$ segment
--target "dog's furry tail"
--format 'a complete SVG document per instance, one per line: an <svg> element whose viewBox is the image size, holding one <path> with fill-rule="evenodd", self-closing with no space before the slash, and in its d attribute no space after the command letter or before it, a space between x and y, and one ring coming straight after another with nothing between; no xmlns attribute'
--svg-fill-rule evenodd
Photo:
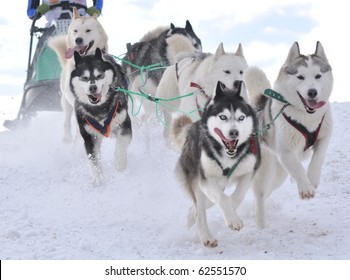
<svg viewBox="0 0 350 280"><path fill-rule="evenodd" d="M54 36L48 39L48 46L53 49L56 53L58 57L59 61L62 66L65 66L67 62L67 60L65 57L65 53L67 48L66 45L66 35L57 35L59 36Z"/></svg>
<svg viewBox="0 0 350 280"><path fill-rule="evenodd" d="M243 79L245 83L251 103L256 109L260 110L264 108L268 98L264 93L265 89L271 88L271 85L266 75L262 70L257 67L250 67L245 71Z"/></svg>
<svg viewBox="0 0 350 280"><path fill-rule="evenodd" d="M187 133L189 129L193 123L190 117L186 116L187 115L182 115L173 120L171 128L171 139L177 149L181 150L185 143L187 135Z"/></svg>

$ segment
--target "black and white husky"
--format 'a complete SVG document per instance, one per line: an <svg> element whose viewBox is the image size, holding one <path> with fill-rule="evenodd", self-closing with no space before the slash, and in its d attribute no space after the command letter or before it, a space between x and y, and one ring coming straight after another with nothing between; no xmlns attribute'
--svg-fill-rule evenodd
<svg viewBox="0 0 350 280"><path fill-rule="evenodd" d="M213 97L208 103L205 108L201 119L194 123L188 116L182 116L174 120L172 130L172 137L177 146L182 148L182 152L176 168L177 177L189 192L195 205L189 211L188 222L190 226L195 222L200 240L205 246L212 247L217 246L217 241L212 236L207 225L206 210L214 204L218 205L222 211L227 225L233 230L240 230L243 224L236 211L250 185L255 172L260 164L260 148L255 133L258 125L254 109L241 98L242 81L235 90L229 90L219 81ZM225 188L236 182L236 188L232 195L225 194Z"/></svg>
<svg viewBox="0 0 350 280"><path fill-rule="evenodd" d="M101 49L96 49L95 55L80 56L78 52L74 53L75 66L70 76L70 89L74 96L75 100L75 111L81 135L84 140L85 148L89 161L94 184L100 184L102 172L100 162L100 148L103 137L116 136L115 161L116 170L122 170L126 168L127 162L127 149L132 137L132 130L130 118L128 114L128 99L125 93L117 90L120 88L125 88L126 78L122 71L121 66L116 63L113 58L106 54L102 55Z"/></svg>

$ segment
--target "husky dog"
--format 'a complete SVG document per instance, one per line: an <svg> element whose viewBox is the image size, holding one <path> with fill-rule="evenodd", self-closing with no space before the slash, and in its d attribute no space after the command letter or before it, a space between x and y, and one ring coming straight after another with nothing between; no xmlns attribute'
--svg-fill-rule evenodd
<svg viewBox="0 0 350 280"><path fill-rule="evenodd" d="M271 126L262 136L264 142L269 149L262 149L262 165L255 177L254 187L257 200L257 223L260 228L265 227L265 212L264 205L266 199L274 189L283 183L289 173L297 183L299 195L303 199L309 199L314 197L316 189L320 182L321 168L324 161L328 145L330 141L332 128L332 117L329 99L332 89L333 81L332 70L321 43L317 41L315 53L311 55L301 55L297 41L292 46L285 62L280 71L274 86L274 90L285 98L288 105L284 105L281 101L267 97L262 94L266 88L271 88L264 72L256 68L249 69L245 75L245 80L249 94L259 113L259 120L261 129ZM302 164L302 160L312 152L311 160L306 172Z"/></svg>
<svg viewBox="0 0 350 280"><path fill-rule="evenodd" d="M205 108L201 119L194 123L189 117L183 115L174 120L172 131L174 141L182 150L176 169L177 177L183 184L193 199L194 205L190 210L188 218L189 227L195 222L200 240L205 246L212 247L217 246L217 241L212 236L208 228L206 216L206 209L216 203L221 209L228 227L234 230L240 230L243 224L236 211L250 185L252 179L256 170L260 164L260 147L255 135L258 125L254 109L244 101L241 95L242 82L233 90L227 89L222 82L218 82L214 96L208 103ZM225 188L233 183L238 183L234 192L230 197L224 193Z"/></svg>
<svg viewBox="0 0 350 280"><path fill-rule="evenodd" d="M142 92L154 97L156 93L156 90L166 66L174 64L176 56L181 53L192 53L197 51L201 52L202 50L201 40L197 36L194 31L190 22L187 19L185 28L176 27L171 22L170 27L159 27L149 32L138 42L132 45L128 44L127 46L128 50L126 55L124 58L123 67L129 78L130 84L129 89L133 92ZM158 67L154 70L144 71L141 76L140 70L127 63L128 62L138 66L147 66L161 63L164 67ZM148 113L150 108L145 108L146 113Z"/></svg>
<svg viewBox="0 0 350 280"><path fill-rule="evenodd" d="M73 111L75 100L74 96L70 90L69 81L71 72L74 66L74 62L73 55L75 51L80 53L82 55L90 55L94 54L96 49L98 48L104 52L107 52L108 48L107 43L108 37L102 26L97 19L97 14L91 17L87 16L80 16L74 7L73 14L73 18L66 34L56 36L49 39L48 44L52 49L54 49L59 59L62 69L60 84L62 94L61 101L62 108L65 114L64 127L64 140L68 142L72 139L71 128L71 118Z"/></svg>
<svg viewBox="0 0 350 280"><path fill-rule="evenodd" d="M103 137L113 136L116 137L115 164L117 170L122 170L126 168L127 162L127 149L132 137L132 131L130 118L128 114L128 100L126 94L118 90L118 88L125 88L125 76L122 71L121 66L116 63L111 56L107 55L102 56L101 50L97 48L95 55L91 55L81 56L78 52L74 52L74 56L75 66L71 73L69 83L70 90L74 98L74 107L81 135L84 140L85 148L90 164L94 184L99 184L101 179L100 150L101 142Z"/></svg>
<svg viewBox="0 0 350 280"><path fill-rule="evenodd" d="M179 61L175 64L167 68L159 84L156 97L168 99L191 93L196 93L191 96L179 99L171 103L171 106L178 108L182 111L188 113L192 112L191 116L193 120L198 120L205 105L211 98L216 86L217 82L221 81L228 89L233 90L243 78L243 73L248 67L247 63L244 56L242 46L240 43L235 53L225 52L222 42L220 43L215 54L205 53L197 53L186 55L179 57ZM164 115L165 123L171 123L171 114L170 110L165 110ZM246 92L242 92L241 95L246 98ZM169 134L165 127L165 137Z"/></svg>

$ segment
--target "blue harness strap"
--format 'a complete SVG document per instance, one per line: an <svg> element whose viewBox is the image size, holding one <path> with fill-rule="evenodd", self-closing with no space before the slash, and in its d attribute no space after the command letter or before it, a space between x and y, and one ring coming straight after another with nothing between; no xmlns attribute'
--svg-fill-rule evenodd
<svg viewBox="0 0 350 280"><path fill-rule="evenodd" d="M111 110L108 115L105 121L103 126L96 120L92 117L88 115L85 116L85 120L87 124L104 136L107 137L109 137L111 123L114 118L116 115L119 103L117 102L115 107L114 110Z"/></svg>

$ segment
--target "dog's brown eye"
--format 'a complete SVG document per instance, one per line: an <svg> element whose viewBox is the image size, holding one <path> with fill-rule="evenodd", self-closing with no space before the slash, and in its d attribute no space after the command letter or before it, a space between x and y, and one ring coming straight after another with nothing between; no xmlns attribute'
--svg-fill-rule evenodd
<svg viewBox="0 0 350 280"><path fill-rule="evenodd" d="M91 30L89 29L87 29L86 32L87 33L91 32Z"/></svg>
<svg viewBox="0 0 350 280"><path fill-rule="evenodd" d="M244 73L242 69L240 72L241 75Z"/></svg>
<svg viewBox="0 0 350 280"><path fill-rule="evenodd" d="M296 77L300 80L304 80L304 76L300 75Z"/></svg>
<svg viewBox="0 0 350 280"><path fill-rule="evenodd" d="M74 33L75 33L79 32L75 29L74 31L73 29Z"/></svg>
<svg viewBox="0 0 350 280"><path fill-rule="evenodd" d="M315 79L320 79L321 77L320 73L319 75L318 73L315 77Z"/></svg>
<svg viewBox="0 0 350 280"><path fill-rule="evenodd" d="M230 74L231 72L228 70L224 70L225 75L226 74Z"/></svg>

